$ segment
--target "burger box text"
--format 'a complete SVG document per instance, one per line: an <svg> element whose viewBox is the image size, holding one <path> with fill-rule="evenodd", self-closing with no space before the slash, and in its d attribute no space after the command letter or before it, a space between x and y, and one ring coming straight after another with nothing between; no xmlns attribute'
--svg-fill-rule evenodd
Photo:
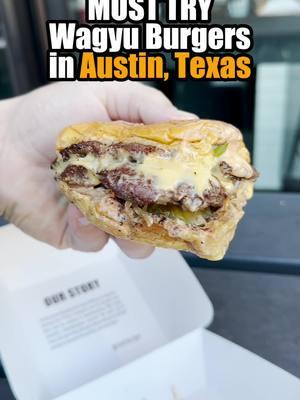
<svg viewBox="0 0 300 400"><path fill-rule="evenodd" d="M130 260L120 252L112 240L100 254L85 254L72 251L59 251L32 239L11 226L0 228L0 243L2 260L0 271L0 296L1 318L0 341L1 358L13 391L18 400L226 400L280 399L300 400L300 385L299 380L269 363L231 343L205 330L213 318L213 308L203 289L179 253L169 250L158 250L146 261Z"/></svg>

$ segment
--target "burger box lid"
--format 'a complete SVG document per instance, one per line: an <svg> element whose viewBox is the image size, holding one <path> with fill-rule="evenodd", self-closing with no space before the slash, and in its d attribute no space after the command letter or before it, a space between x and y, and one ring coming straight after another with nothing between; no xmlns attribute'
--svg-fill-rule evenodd
<svg viewBox="0 0 300 400"><path fill-rule="evenodd" d="M13 391L18 400L51 400L111 373L197 329L207 327L213 319L213 309L210 301L195 276L179 253L171 250L158 250L147 260L131 260L121 253L112 240L100 253L82 253L69 250L59 251L26 235L12 225L0 228L1 265L0 272L0 308L1 318L0 341L1 360Z"/></svg>
<svg viewBox="0 0 300 400"><path fill-rule="evenodd" d="M101 399L110 400L300 400L300 381L288 373L242 348L204 329L198 329L190 333L134 362L74 391L62 396L58 400L97 400Z"/></svg>
<svg viewBox="0 0 300 400"><path fill-rule="evenodd" d="M1 284L0 293L1 320L0 341L2 360L13 390L18 400L191 400L283 400L299 400L300 381L286 372L253 354L203 329L212 321L213 311L210 301L179 254L173 251L157 250L153 256L144 261L128 260L112 242L99 254L83 254L70 251L59 252L45 245L35 241L10 226L0 230L0 245L4 255L0 271Z"/></svg>

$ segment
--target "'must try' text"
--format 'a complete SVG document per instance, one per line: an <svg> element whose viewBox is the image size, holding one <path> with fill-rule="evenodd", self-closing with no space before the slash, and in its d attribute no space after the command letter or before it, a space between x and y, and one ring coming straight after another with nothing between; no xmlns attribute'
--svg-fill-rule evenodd
<svg viewBox="0 0 300 400"><path fill-rule="evenodd" d="M140 22L144 20L150 21L154 21L158 19L157 16L159 4L159 0L87 0L87 18L89 22L104 21L116 21L121 22L125 21ZM166 0L167 14L168 21L186 22L191 21L209 21L210 17L210 13L213 5L214 0Z"/></svg>

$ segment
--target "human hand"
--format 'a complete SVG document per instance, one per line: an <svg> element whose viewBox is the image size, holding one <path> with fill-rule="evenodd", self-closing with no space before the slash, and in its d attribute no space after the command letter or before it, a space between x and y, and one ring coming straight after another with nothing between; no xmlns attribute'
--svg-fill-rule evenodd
<svg viewBox="0 0 300 400"><path fill-rule="evenodd" d="M4 102L0 106L0 214L28 234L58 248L71 248L82 251L98 251L104 247L108 239L108 235L87 222L79 210L65 200L58 191L50 170L50 164L55 160L55 146L56 136L64 127L78 123L96 121L122 120L130 122L156 123L166 120L195 118L194 115L177 110L161 92L144 85L130 82L120 83L76 82L78 83L59 83L50 85L20 97ZM128 256L142 258L150 254L153 249L147 245L116 239L117 243Z"/></svg>

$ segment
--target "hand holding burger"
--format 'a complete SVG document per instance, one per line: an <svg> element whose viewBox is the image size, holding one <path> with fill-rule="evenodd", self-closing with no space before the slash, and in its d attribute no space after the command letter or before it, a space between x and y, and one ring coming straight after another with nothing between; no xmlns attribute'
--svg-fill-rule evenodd
<svg viewBox="0 0 300 400"><path fill-rule="evenodd" d="M166 120L175 120L195 117L177 110L162 93L152 88L136 83L110 83L86 82L84 83L60 83L50 85L20 97L0 102L0 214L30 235L58 248L71 248L83 251L98 251L107 243L108 235L89 223L78 209L66 201L59 191L50 170L50 165L56 159L55 144L57 135L64 127L82 122L122 120L134 123L156 123ZM130 256L140 258L151 254L153 246L138 244L119 238L116 243Z"/></svg>

